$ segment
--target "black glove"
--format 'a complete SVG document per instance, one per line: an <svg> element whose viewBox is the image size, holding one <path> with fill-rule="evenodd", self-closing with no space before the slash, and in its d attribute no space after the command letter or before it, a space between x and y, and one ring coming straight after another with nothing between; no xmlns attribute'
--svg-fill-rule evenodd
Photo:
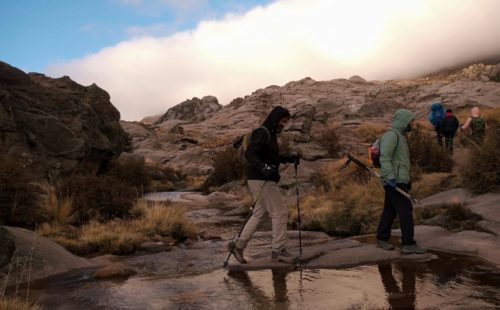
<svg viewBox="0 0 500 310"><path fill-rule="evenodd" d="M264 164L261 168L261 172L263 176L266 180L274 180L278 179L279 181L279 175L277 167L273 165L268 164Z"/></svg>
<svg viewBox="0 0 500 310"><path fill-rule="evenodd" d="M291 163L300 164L301 155L299 154L292 154L285 156L285 160L287 163Z"/></svg>

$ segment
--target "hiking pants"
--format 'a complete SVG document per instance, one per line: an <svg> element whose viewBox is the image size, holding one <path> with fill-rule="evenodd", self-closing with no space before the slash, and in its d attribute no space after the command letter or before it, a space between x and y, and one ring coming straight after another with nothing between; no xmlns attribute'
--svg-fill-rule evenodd
<svg viewBox="0 0 500 310"><path fill-rule="evenodd" d="M414 237L413 207L410 200L395 190L391 189L387 186L384 186L385 194L384 207L377 230L377 240L389 241L390 238L392 225L396 215L399 215L402 236L401 240L403 245L410 245L415 244ZM396 185L405 192L409 192L409 187L407 184L399 183Z"/></svg>
<svg viewBox="0 0 500 310"><path fill-rule="evenodd" d="M248 185L254 199L254 202L257 198L258 200L253 210L252 215L245 226L236 244L238 248L244 249L260 223L268 213L272 222L272 251L278 252L285 248L286 242L286 236L288 217L288 210L286 205L284 204L282 196L277 183L272 181L252 180L248 180Z"/></svg>
<svg viewBox="0 0 500 310"><path fill-rule="evenodd" d="M438 145L442 146L443 144L443 137L441 133L440 129L435 128L437 143Z"/></svg>
<svg viewBox="0 0 500 310"><path fill-rule="evenodd" d="M446 151L447 149L448 153L453 154L453 144L454 138L453 136L449 137L445 136L445 141Z"/></svg>

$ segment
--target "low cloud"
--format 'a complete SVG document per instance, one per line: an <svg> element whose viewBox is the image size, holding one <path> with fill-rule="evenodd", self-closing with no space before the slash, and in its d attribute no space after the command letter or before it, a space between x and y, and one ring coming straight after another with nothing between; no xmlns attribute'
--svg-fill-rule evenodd
<svg viewBox="0 0 500 310"><path fill-rule="evenodd" d="M365 0L339 1L327 0L280 0L264 7L257 7L243 14L230 14L219 20L201 22L193 31L176 33L167 37L137 37L85 57L50 66L44 71L51 76L68 75L78 82L87 85L95 82L110 93L113 104L120 110L123 120L138 120L146 116L165 112L168 108L188 98L215 95L223 105L237 97L248 95L254 90L273 84L281 85L308 76L320 81L348 77L356 74L368 79L385 79L411 77L470 61L500 54L500 0L386 0L382 1Z"/></svg>

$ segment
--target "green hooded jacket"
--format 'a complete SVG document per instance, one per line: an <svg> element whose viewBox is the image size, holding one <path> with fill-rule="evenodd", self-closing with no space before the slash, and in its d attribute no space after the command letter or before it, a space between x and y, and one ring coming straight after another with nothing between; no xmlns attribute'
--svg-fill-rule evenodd
<svg viewBox="0 0 500 310"><path fill-rule="evenodd" d="M406 109L400 109L395 112L391 128L391 130L387 131L382 137L380 143L380 153L381 175L385 180L395 179L399 183L403 183L408 184L410 181L410 162L408 145L404 134L409 123L416 118L416 115Z"/></svg>

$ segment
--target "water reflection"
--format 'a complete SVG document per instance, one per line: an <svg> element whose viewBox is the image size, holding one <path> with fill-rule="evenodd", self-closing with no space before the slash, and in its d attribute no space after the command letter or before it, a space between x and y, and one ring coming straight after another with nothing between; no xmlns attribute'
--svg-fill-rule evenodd
<svg viewBox="0 0 500 310"><path fill-rule="evenodd" d="M228 272L228 276L236 280L241 284L241 288L247 291L248 294L255 297L257 305L260 305L267 308L270 304L274 304L276 309L288 309L288 295L286 276L287 276L287 272L280 270L271 270L272 274L272 284L274 293L273 295L273 299L269 298L264 290L253 283L249 276L247 272Z"/></svg>
<svg viewBox="0 0 500 310"><path fill-rule="evenodd" d="M388 303L392 309L415 309L415 305L416 293L415 289L416 281L416 269L412 266L402 265L402 269L401 271L402 277L401 286L399 286L394 276L392 264L388 263L386 264L379 264L378 269L381 277L382 283L386 293Z"/></svg>

